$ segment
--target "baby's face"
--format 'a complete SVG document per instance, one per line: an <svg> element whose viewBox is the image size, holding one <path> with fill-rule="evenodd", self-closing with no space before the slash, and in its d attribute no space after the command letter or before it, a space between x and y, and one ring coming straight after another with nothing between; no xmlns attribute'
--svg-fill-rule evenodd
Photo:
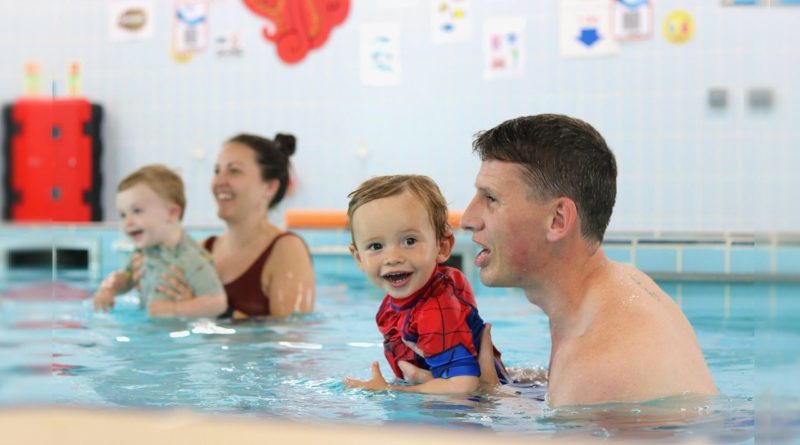
<svg viewBox="0 0 800 445"><path fill-rule="evenodd" d="M137 249L162 244L173 225L179 222L179 211L178 206L163 199L147 185L141 183L117 193L117 208L121 220L122 230L130 237Z"/></svg>
<svg viewBox="0 0 800 445"><path fill-rule="evenodd" d="M403 298L409 296L426 284L437 264L446 260L449 253L449 244L445 241L438 242L427 211L418 198L407 192L398 195L369 202L358 208L352 216L352 224L355 246L351 251L360 269L367 274L370 280L394 298Z"/></svg>

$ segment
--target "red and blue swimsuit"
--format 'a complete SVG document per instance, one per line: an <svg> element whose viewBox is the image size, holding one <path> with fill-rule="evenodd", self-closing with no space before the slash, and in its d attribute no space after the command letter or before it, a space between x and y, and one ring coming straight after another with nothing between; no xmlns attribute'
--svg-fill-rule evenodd
<svg viewBox="0 0 800 445"><path fill-rule="evenodd" d="M396 376L403 377L397 361L404 360L424 369L429 369L435 378L447 378L457 376L481 376L477 359L484 323L479 315L472 289L462 272L454 268L438 265L428 283L415 293L405 298L395 299L386 294L376 316L378 327L384 338L384 353ZM506 372L499 360L500 353L494 349L499 376L502 380Z"/></svg>

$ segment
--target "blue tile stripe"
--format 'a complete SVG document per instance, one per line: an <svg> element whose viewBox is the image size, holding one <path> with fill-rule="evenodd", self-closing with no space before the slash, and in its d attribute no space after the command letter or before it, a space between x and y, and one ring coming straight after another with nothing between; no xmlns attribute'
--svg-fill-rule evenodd
<svg viewBox="0 0 800 445"><path fill-rule="evenodd" d="M617 233L611 234L603 247L606 254L611 260L634 265L650 274L704 275L725 277L768 276L787 277L791 281L800 281L800 242L782 242L766 236L767 242L733 242L723 234L709 241L708 234L695 238L682 234L680 241L672 241L663 233L655 237ZM84 247L91 252L95 273L104 276L123 264L128 253L119 247L127 242L115 224L84 225L0 225L0 281L8 272L8 252L30 245L45 249L50 242L65 248L72 246ZM305 229L297 231L318 255L341 256L343 262L352 263L346 248L351 239L348 230ZM455 251L465 257L464 267L473 282L479 287L478 271L471 262L475 249L467 232L457 231ZM199 240L213 234L221 232L222 228L199 227L189 229L190 235ZM800 239L799 233L790 239Z"/></svg>

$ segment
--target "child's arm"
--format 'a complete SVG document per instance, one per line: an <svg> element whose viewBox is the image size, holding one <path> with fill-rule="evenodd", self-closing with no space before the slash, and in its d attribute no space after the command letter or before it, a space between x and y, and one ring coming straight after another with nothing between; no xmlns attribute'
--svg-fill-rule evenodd
<svg viewBox="0 0 800 445"><path fill-rule="evenodd" d="M399 360L397 363L403 375L403 379L407 382L414 384L424 383L434 378L430 370L423 369L405 360Z"/></svg>
<svg viewBox="0 0 800 445"><path fill-rule="evenodd" d="M130 291L133 287L134 283L129 272L125 271L115 271L105 278L96 292L93 299L93 306L95 310L107 311L114 306L114 298L116 295Z"/></svg>
<svg viewBox="0 0 800 445"><path fill-rule="evenodd" d="M150 316L157 317L215 317L223 313L227 308L227 298L224 292L214 294L197 296L193 298L179 301L161 300L155 300L148 303L148 312Z"/></svg>
<svg viewBox="0 0 800 445"><path fill-rule="evenodd" d="M371 368L372 375L370 379L364 381L346 377L344 381L345 386L349 388L359 388L377 391L386 390L391 390L405 392L412 392L438 394L452 394L469 393L476 390L479 386L479 381L478 377L472 376L456 376L445 379L439 378L434 378L424 383L409 386L388 384L382 375L377 361L374 361Z"/></svg>
<svg viewBox="0 0 800 445"><path fill-rule="evenodd" d="M479 380L481 385L490 388L499 384L500 382L497 371L494 353L494 347L491 338L491 323L486 323L483 331L481 335L481 346L478 358L478 361L481 373ZM397 363L402 371L404 380L414 383L423 383L433 378L430 371L421 368L405 360L401 360ZM543 376L538 376L537 380L547 380L546 370Z"/></svg>

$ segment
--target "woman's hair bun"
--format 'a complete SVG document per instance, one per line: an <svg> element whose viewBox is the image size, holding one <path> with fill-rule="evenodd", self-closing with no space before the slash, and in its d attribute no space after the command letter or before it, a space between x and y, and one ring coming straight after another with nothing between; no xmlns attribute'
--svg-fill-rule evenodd
<svg viewBox="0 0 800 445"><path fill-rule="evenodd" d="M274 140L279 149L284 152L287 156L291 156L295 153L296 145L296 140L294 136L290 134L279 133L275 136Z"/></svg>

